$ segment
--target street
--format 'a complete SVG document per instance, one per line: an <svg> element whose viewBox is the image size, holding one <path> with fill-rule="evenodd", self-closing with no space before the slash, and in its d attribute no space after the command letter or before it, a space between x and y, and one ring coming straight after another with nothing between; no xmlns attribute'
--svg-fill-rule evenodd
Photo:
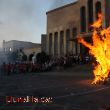
<svg viewBox="0 0 110 110"><path fill-rule="evenodd" d="M92 68L88 65L76 65L71 68L69 68L65 70L56 70L48 72L40 73L17 74L14 74L10 76L1 76L0 79L0 110L99 110L99 108L105 107L109 107L110 105L110 86L108 85L92 85L91 83L93 79L92 72ZM51 102L45 103L46 102L35 103L29 102L31 103L6 103L6 96L21 97L31 96L36 97L42 98L44 97L46 98L51 97Z"/></svg>

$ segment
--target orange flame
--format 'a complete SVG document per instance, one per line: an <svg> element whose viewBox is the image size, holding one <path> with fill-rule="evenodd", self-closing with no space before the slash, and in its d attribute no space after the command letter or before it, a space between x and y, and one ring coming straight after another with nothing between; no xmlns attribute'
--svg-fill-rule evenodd
<svg viewBox="0 0 110 110"><path fill-rule="evenodd" d="M85 41L84 40L83 38L79 38L78 41L80 43L89 48L89 53L94 56L97 62L97 67L96 65L93 71L94 75L94 77L95 77L93 82L91 83L95 84L99 82L103 82L108 80L109 75L110 71L110 27L109 27L106 29L102 29L102 15L100 14L98 14L98 19L92 26L94 29L93 33L92 38L93 43L91 44L90 44Z"/></svg>

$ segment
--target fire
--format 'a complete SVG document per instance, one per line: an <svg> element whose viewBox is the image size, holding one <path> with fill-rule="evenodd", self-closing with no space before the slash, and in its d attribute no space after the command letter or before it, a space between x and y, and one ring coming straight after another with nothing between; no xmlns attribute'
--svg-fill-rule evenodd
<svg viewBox="0 0 110 110"><path fill-rule="evenodd" d="M103 29L102 26L102 15L100 14L98 14L98 19L92 26L94 30L93 32L92 39L92 44L88 43L89 42L84 41L84 39L80 37L79 39L78 37L78 42L82 44L88 48L89 48L89 54L94 56L96 60L97 64L94 69L93 71L94 75L94 79L92 83L92 84L96 84L100 82L103 82L108 81L109 77L110 69L110 27Z"/></svg>

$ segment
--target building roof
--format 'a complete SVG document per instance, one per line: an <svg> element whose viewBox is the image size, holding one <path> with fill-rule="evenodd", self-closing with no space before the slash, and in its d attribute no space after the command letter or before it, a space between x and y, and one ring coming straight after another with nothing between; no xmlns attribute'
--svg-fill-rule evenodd
<svg viewBox="0 0 110 110"><path fill-rule="evenodd" d="M23 48L21 49L26 48L36 48L34 47L39 48L41 47L41 44L35 43L25 41L13 40L9 40L11 41L7 41L3 44L8 46L5 47L7 48L11 46L11 47L14 46L12 47L16 49L20 49ZM10 45L10 43L11 43L11 44Z"/></svg>
<svg viewBox="0 0 110 110"><path fill-rule="evenodd" d="M9 41L5 41L5 43L12 42L16 42L25 43L29 43L38 45L42 45L39 43L35 43L27 41L23 41L15 40L11 40Z"/></svg>
<svg viewBox="0 0 110 110"><path fill-rule="evenodd" d="M57 11L66 7L67 7L71 6L77 3L79 1L75 1L75 2L68 4L65 5L54 9L47 12L45 13L48 14L52 12Z"/></svg>

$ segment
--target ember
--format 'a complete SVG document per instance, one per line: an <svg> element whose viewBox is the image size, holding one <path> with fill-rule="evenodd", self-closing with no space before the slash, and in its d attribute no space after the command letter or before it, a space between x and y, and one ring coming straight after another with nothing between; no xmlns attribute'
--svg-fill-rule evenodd
<svg viewBox="0 0 110 110"><path fill-rule="evenodd" d="M94 75L94 77L95 77L93 82L92 83L92 84L96 84L102 82L107 82L109 80L110 66L110 27L103 29L102 26L102 15L100 14L98 14L98 19L92 26L94 30L93 33L92 37L92 41L93 43L91 44L85 41L84 40L84 39L80 37L79 39L78 37L78 42L82 44L88 48L89 48L89 54L94 56L96 60L97 64L94 69L93 71Z"/></svg>

